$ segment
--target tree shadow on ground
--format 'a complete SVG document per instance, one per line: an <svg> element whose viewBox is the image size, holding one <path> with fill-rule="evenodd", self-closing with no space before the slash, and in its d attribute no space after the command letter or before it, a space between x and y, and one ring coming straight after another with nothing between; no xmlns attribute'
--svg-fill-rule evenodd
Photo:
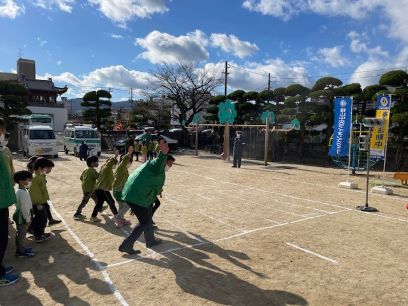
<svg viewBox="0 0 408 306"><path fill-rule="evenodd" d="M258 272L254 272L250 267L239 260L249 260L249 257L244 253L230 250L226 250L204 239L198 235L190 234L202 240L204 244L191 248L170 252L162 252L163 258L159 259L145 258L140 259L142 262L163 268L172 270L175 275L178 286L185 292L194 295L212 302L227 305L274 305L278 306L293 305L308 305L308 302L302 297L296 294L290 292L279 290L266 290L240 278L217 265L212 264L208 261L209 257L207 253L212 253L228 261L238 267L254 273L261 278L266 278L263 274ZM175 240L173 247L177 246L181 248L185 245L176 242L181 241L185 242L188 236L182 232L168 231L160 231L160 235L171 238ZM190 238L191 239L197 243L197 240Z"/></svg>
<svg viewBox="0 0 408 306"><path fill-rule="evenodd" d="M15 252L14 237L16 231L12 230L8 248L8 264L12 265L18 273L28 272L32 274L35 284L38 288L43 289L52 301L48 304L54 304L59 303L63 305L90 305L83 297L90 295L86 291L82 297L68 286L72 282L78 285L85 286L92 291L100 295L108 295L113 294L105 282L90 275L89 270L98 271L95 265L88 256L76 251L60 234L65 230L53 230L54 235L46 242L39 244L33 244L33 250L38 254L32 258L18 259L11 255ZM27 291L31 285L25 278L21 276L20 282L7 288L8 293L1 297L1 305L41 305L40 301Z"/></svg>

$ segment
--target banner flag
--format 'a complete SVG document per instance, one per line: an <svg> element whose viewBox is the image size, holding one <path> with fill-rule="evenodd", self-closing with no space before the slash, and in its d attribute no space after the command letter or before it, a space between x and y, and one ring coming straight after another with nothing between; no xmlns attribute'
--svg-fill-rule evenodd
<svg viewBox="0 0 408 306"><path fill-rule="evenodd" d="M373 158L381 159L384 158L388 132L390 116L391 99L390 95L379 95L376 103L377 109L376 114L376 118L383 119L384 123L382 127L374 127L372 133L370 144L370 153Z"/></svg>
<svg viewBox="0 0 408 306"><path fill-rule="evenodd" d="M351 123L352 109L352 97L336 97L334 103L335 107L334 112L334 127L333 140L332 145L329 151L329 156L336 156L340 157L344 156L348 156L349 152L350 127Z"/></svg>

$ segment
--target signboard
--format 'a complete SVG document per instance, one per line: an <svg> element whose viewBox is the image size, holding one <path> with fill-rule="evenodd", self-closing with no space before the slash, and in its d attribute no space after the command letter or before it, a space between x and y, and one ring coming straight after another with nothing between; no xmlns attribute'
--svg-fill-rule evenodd
<svg viewBox="0 0 408 306"><path fill-rule="evenodd" d="M382 126L376 127L373 128L370 143L370 154L375 158L380 159L384 158L386 145L388 134L390 115L391 97L388 95L379 95L377 99L377 104L376 118L383 119L384 122Z"/></svg>
<svg viewBox="0 0 408 306"><path fill-rule="evenodd" d="M334 103L335 107L334 112L334 127L333 140L332 145L329 151L329 156L336 156L340 157L344 156L348 156L349 152L350 127L351 123L352 109L352 101L351 97L336 97Z"/></svg>

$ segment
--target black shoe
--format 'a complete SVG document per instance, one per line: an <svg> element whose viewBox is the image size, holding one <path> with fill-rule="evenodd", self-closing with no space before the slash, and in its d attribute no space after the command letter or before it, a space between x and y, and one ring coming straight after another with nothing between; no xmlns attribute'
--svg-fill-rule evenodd
<svg viewBox="0 0 408 306"><path fill-rule="evenodd" d="M50 220L49 220L48 224L49 226L61 223L63 221L59 220L52 219Z"/></svg>
<svg viewBox="0 0 408 306"><path fill-rule="evenodd" d="M141 253L141 251L139 250L135 250L132 248L125 247L121 245L118 249L120 252L124 252L130 254L128 255L133 255Z"/></svg>
<svg viewBox="0 0 408 306"><path fill-rule="evenodd" d="M163 241L160 239L155 239L154 241L150 243L146 243L146 247L149 248L150 248L157 245L161 244Z"/></svg>
<svg viewBox="0 0 408 306"><path fill-rule="evenodd" d="M230 167L236 168L238 166L232 166Z"/></svg>

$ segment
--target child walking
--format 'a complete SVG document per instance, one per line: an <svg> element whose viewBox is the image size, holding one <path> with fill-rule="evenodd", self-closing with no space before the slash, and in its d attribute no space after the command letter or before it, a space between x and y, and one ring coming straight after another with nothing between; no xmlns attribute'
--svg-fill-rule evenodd
<svg viewBox="0 0 408 306"><path fill-rule="evenodd" d="M23 170L24 171L19 171L14 174L14 182L18 184L18 188L16 191L16 199L17 199L15 212L13 215L13 220L15 221L17 229L16 234L15 240L16 246L16 250L15 257L32 257L36 255L32 250L32 248L25 247L25 242L27 230L31 222L31 212L33 207L30 196L27 190L30 187L33 176L32 176L31 172Z"/></svg>
<svg viewBox="0 0 408 306"><path fill-rule="evenodd" d="M131 166L133 161L132 156L134 149L132 145L128 149L128 153L122 156L119 164L115 172L114 177L113 194L115 198L119 205L118 217L121 222L117 223L115 222L117 226L129 225L131 222L125 219L124 216L130 209L126 202L122 201L122 191L125 184L129 176L128 168Z"/></svg>
<svg viewBox="0 0 408 306"><path fill-rule="evenodd" d="M94 209L90 220L93 222L99 222L102 220L97 217L98 213L102 208L104 202L107 202L114 216L113 219L116 224L122 224L121 219L117 216L118 212L115 205L115 201L112 196L110 192L113 188L114 179L113 168L117 163L117 159L116 159L119 154L118 150L115 151L115 156L108 159L102 167L100 171L99 176L96 183L95 193L97 198L97 202Z"/></svg>
<svg viewBox="0 0 408 306"><path fill-rule="evenodd" d="M46 240L50 237L51 233L44 233L47 221L47 217L46 206L49 196L46 184L45 174L50 172L54 165L52 161L42 157L39 157L35 162L33 167L34 171L34 176L29 191L33 206L33 210L34 216L32 222L33 223L34 239L37 242L42 242Z"/></svg>
<svg viewBox="0 0 408 306"><path fill-rule="evenodd" d="M99 167L98 166L98 157L94 156L91 156L86 159L87 167L82 173L80 179L82 183L83 198L74 215L74 218L78 220L84 219L87 217L84 215L82 215L82 210L87 204L91 198L92 198L96 206L97 202L97 198L95 194L95 188L96 182L99 176L99 175L95 168Z"/></svg>

